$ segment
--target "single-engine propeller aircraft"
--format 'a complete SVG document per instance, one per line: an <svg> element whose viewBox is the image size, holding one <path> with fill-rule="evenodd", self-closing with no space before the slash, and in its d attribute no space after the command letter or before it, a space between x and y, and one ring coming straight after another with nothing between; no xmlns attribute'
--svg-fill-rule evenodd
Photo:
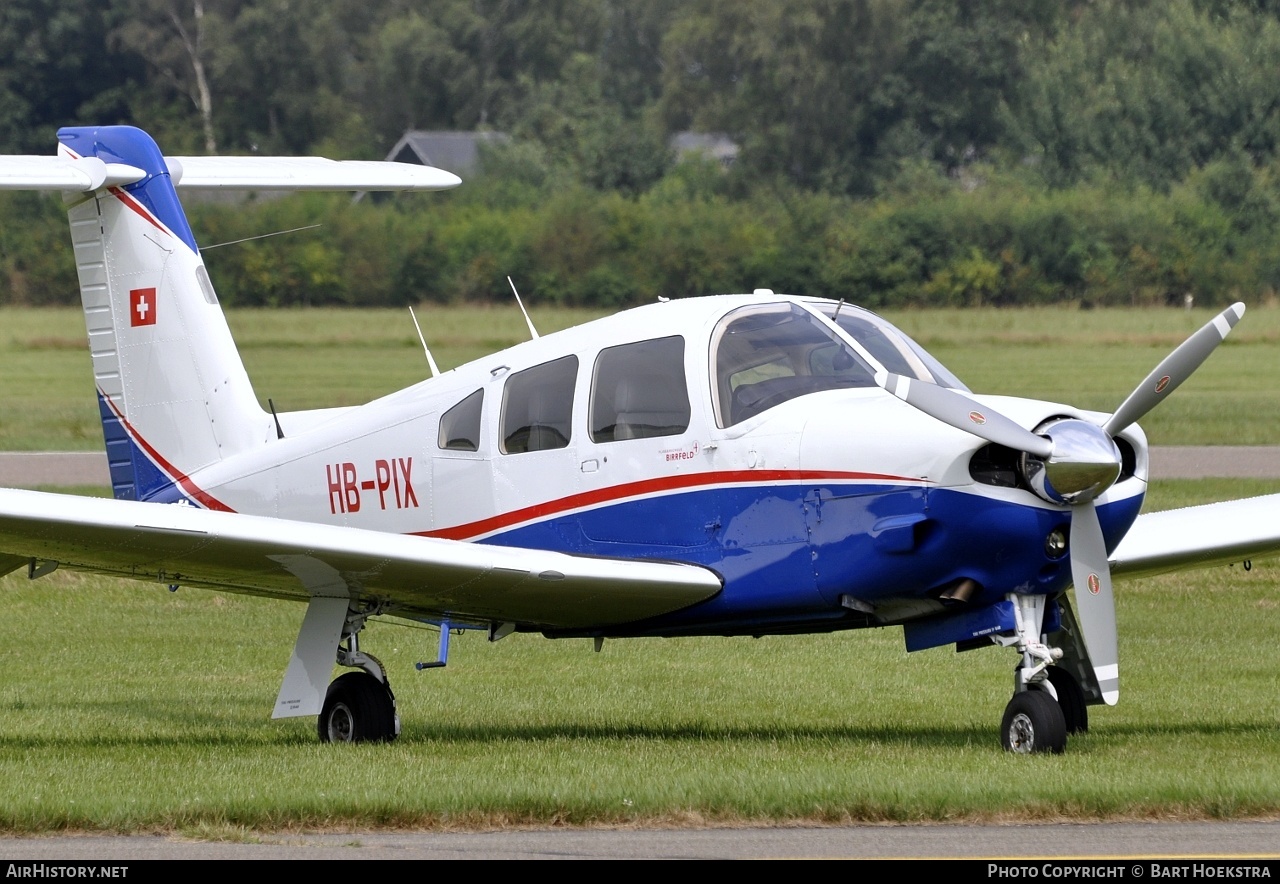
<svg viewBox="0 0 1280 884"><path fill-rule="evenodd" d="M1000 646L1020 656L1000 732L1005 749L1061 752L1069 734L1088 729L1088 706L1117 702L1119 675L1112 579L1280 554L1280 494L1140 516L1148 475L1148 446L1137 421L1191 375L1243 316L1243 304L1228 307L1171 353L1111 415L1043 401L975 395L924 349L888 322L843 300L754 293L666 300L533 339L358 407L278 413L262 408L246 376L176 188L434 190L458 185L457 177L434 168L302 158L166 157L144 131L113 127L61 129L56 157L0 157L0 188L55 190L65 195L115 500L0 490L0 574L24 567L33 579L60 567L307 603L273 716L317 716L321 741L378 741L396 738L401 725L386 670L358 641L368 617L387 615L440 626L437 666L446 664L450 632L483 629L493 641L516 631L563 637L766 635L902 626L907 648Z"/></svg>

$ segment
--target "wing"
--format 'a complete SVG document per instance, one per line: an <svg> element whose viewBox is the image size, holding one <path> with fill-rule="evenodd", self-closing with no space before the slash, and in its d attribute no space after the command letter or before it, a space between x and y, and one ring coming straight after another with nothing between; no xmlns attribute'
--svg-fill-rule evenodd
<svg viewBox="0 0 1280 884"><path fill-rule="evenodd" d="M1280 494L1275 494L1141 515L1110 557L1112 575L1116 577L1135 577L1280 555Z"/></svg>
<svg viewBox="0 0 1280 884"><path fill-rule="evenodd" d="M713 597L723 588L720 578L707 568L679 563L581 557L566 554L404 535L167 505L16 490L0 490L0 575L30 562L33 569L57 566L149 581L305 601L317 596L357 598L384 602L382 612L412 619L447 619L457 623L514 623L535 629L576 628L619 624L664 614Z"/></svg>

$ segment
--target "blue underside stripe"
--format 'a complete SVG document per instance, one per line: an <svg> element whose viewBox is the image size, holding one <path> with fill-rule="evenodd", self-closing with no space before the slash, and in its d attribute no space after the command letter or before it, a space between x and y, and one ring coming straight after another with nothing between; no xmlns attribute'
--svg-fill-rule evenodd
<svg viewBox="0 0 1280 884"><path fill-rule="evenodd" d="M974 580L982 589L969 608L998 603L1008 592L1055 593L1070 585L1069 561L1046 557L1043 539L1057 527L1069 531L1070 514L946 489L893 486L799 484L703 489L619 503L549 519L492 536L481 542L580 554L676 560L702 564L719 572L726 580L726 592L702 604L637 626L645 634L674 634L696 627L746 632L855 617L840 604L845 593L870 604L936 597L940 589L960 580ZM1119 541L1141 508L1142 494L1100 507L1099 515L1109 550Z"/></svg>

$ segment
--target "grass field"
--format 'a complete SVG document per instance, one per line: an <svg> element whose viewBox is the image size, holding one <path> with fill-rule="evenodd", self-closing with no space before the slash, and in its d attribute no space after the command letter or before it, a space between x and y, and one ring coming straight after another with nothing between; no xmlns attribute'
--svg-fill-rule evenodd
<svg viewBox="0 0 1280 884"><path fill-rule="evenodd" d="M0 832L177 830L201 838L241 838L253 830L328 827L482 827L521 824L928 821L1277 817L1280 813L1280 665L1270 654L1280 622L1280 561L1259 561L1252 569L1222 568L1117 585L1122 687L1119 706L1091 709L1091 729L1059 756L1014 756L1001 752L996 729L1011 688L1014 653L993 648L959 655L946 648L907 655L898 629L786 638L616 641L594 654L590 642L514 635L494 644L471 632L454 639L448 668L416 673L413 662L434 657L437 634L389 621L372 624L362 639L391 671L403 722L402 738L387 747L318 745L311 720L268 719L303 606L57 572L33 583L14 573L0 580L8 638L0 653ZM1109 409L1207 314L1058 311L911 313L895 317L977 390L1044 396ZM361 401L426 375L410 317L397 313L237 312L230 317L259 394L284 410ZM93 449L101 443L77 312L4 311L0 337L0 449ZM1144 423L1154 443L1275 443L1280 310L1254 310L1200 373ZM525 336L522 318L513 310L419 312L443 368ZM1151 489L1148 509L1280 491L1278 481L1162 481ZM583 315L532 311L543 333Z"/></svg>
<svg viewBox="0 0 1280 884"><path fill-rule="evenodd" d="M389 666L404 723L400 740L388 746L319 745L310 719L271 721L268 717L303 609L298 605L56 573L34 583L14 574L0 580L7 627L0 698L0 831L33 832L62 829L129 831L174 830L205 838L234 838L261 829L400 826L446 828L539 824L911 821L1236 818L1280 815L1280 665L1270 656L1280 615L1280 563L1258 561L1251 570L1228 568L1117 585L1123 698L1114 708L1093 707L1089 734L1072 738L1063 756L1013 756L1000 751L996 728L1011 687L1012 652L994 648L958 655L946 648L907 655L897 628L810 637L615 641L595 655L590 642L513 635L493 645L473 632L456 637L447 669L415 673L412 663L433 657L437 633L384 621L367 629L364 646ZM1158 506L1279 489L1280 483L1172 481L1156 491Z"/></svg>
<svg viewBox="0 0 1280 884"><path fill-rule="evenodd" d="M1018 310L930 310L889 314L891 318L925 345L975 391L1042 398L1111 412L1164 356L1213 314L1207 310L1093 310L1041 308ZM428 367L408 311L309 310L230 310L228 318L260 401L270 398L281 411L361 403L427 377ZM80 311L2 308L0 320L0 450L98 450L103 443ZM1191 380L1141 422L1153 444L1280 444L1280 425L1275 406L1280 397L1280 307L1251 308L1239 326ZM515 305L498 308L419 308L418 317L442 371L527 338L528 332ZM596 316L580 310L534 308L531 315L543 334Z"/></svg>

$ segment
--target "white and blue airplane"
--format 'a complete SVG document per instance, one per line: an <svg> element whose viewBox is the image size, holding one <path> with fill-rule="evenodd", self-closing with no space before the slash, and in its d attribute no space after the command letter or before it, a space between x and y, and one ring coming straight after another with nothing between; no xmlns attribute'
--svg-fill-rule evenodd
<svg viewBox="0 0 1280 884"><path fill-rule="evenodd" d="M306 607L273 716L316 716L321 741L386 741L399 735L400 722L387 671L358 641L369 617L392 616L440 627L436 667L447 663L450 633L482 629L495 641L515 631L602 640L635 636L771 635L901 626L909 651L944 645L1013 647L1020 659L999 733L1006 750L1062 752L1069 734L1088 729L1088 706L1117 702L1120 673L1111 580L1280 554L1280 494L1140 515L1148 478L1148 442L1136 422L1192 374L1242 316L1243 304L1230 306L1170 354L1111 415L1044 401L975 395L923 348L884 319L841 300L754 293L665 300L529 341L357 407L278 413L261 407L237 351L176 190L183 188L437 190L461 183L447 171L407 165L300 158L168 157L140 129L112 126L62 129L56 157L0 157L0 188L61 191L66 201L115 500L0 489L0 574L24 568L32 579L59 568L304 602Z"/></svg>

